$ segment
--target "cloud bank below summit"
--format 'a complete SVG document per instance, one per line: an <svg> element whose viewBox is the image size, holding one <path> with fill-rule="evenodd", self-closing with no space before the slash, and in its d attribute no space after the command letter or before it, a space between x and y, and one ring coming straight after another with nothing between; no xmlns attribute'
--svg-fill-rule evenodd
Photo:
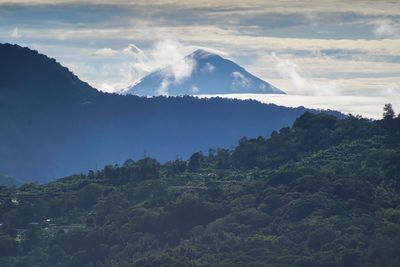
<svg viewBox="0 0 400 267"><path fill-rule="evenodd" d="M303 106L307 108L336 110L345 114L360 115L366 118L377 119L381 119L382 117L384 104L391 103L395 112L400 113L400 98L394 99L388 96L378 97L356 96L348 96L342 95L325 97L327 96L315 96L295 95L261 94L226 94L222 95L197 95L198 97L203 98L219 97L246 100L250 99L265 103L270 103L290 107L296 107Z"/></svg>

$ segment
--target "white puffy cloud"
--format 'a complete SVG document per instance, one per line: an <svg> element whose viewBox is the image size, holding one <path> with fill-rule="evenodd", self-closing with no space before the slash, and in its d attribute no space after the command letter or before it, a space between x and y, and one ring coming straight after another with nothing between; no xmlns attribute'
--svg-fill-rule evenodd
<svg viewBox="0 0 400 267"><path fill-rule="evenodd" d="M176 41L170 40L163 40L156 43L146 54L135 46L136 63L131 64L133 69L137 70L138 73L148 74L150 72L158 69L163 76L163 79L159 87L156 91L157 94L164 95L168 95L168 89L171 84L179 84L186 79L190 77L196 64L195 60L190 57L186 57L185 48L183 45Z"/></svg>
<svg viewBox="0 0 400 267"><path fill-rule="evenodd" d="M116 50L114 50L110 48L101 48L103 49L99 49L94 52L94 55L99 56L113 56L117 54L119 52Z"/></svg>
<svg viewBox="0 0 400 267"><path fill-rule="evenodd" d="M183 46L179 43L175 41L170 40L166 40L157 43L154 48L152 52L152 56L155 65L161 68L164 67L163 72L166 79L170 79L174 83L179 83L191 75L196 63L191 57L186 57L186 55L183 51Z"/></svg>
<svg viewBox="0 0 400 267"><path fill-rule="evenodd" d="M146 57L143 51L135 45L131 43L126 47L121 49L103 48L95 50L91 55L108 57L119 56L130 56L138 60L143 61Z"/></svg>
<svg viewBox="0 0 400 267"><path fill-rule="evenodd" d="M146 56L144 52L138 47L134 44L130 43L127 48L122 49L122 53L128 55L130 55L139 60L142 60L146 58Z"/></svg>
<svg viewBox="0 0 400 267"><path fill-rule="evenodd" d="M277 71L283 79L290 81L292 85L295 89L295 94L304 95L341 95L340 89L337 82L321 78L319 82L311 81L305 78L301 75L301 71L297 65L293 62L289 60L279 58L276 54L272 54L272 56L276 62L275 66Z"/></svg>
<svg viewBox="0 0 400 267"><path fill-rule="evenodd" d="M111 85L106 83L102 83L98 89L99 90L105 92L112 93L116 92L116 89Z"/></svg>
<svg viewBox="0 0 400 267"><path fill-rule="evenodd" d="M195 65L195 61L191 58L186 56L188 48L176 41L170 40L163 40L157 42L147 50L143 50L132 43L122 49L104 48L98 49L90 54L99 60L97 73L103 73L103 78L107 81L104 83L94 83L103 91L111 92L111 88L104 85L113 84L114 92L122 92L128 89L146 75L153 71L160 70L163 77L160 87L156 91L157 94L168 95L168 87L172 84L178 84L191 75ZM114 77L110 77L109 73L113 73ZM114 79L119 78L118 82Z"/></svg>
<svg viewBox="0 0 400 267"><path fill-rule="evenodd" d="M170 84L170 81L168 79L164 79L161 83L159 88L157 88L156 93L156 94L161 95L168 96L168 88Z"/></svg>

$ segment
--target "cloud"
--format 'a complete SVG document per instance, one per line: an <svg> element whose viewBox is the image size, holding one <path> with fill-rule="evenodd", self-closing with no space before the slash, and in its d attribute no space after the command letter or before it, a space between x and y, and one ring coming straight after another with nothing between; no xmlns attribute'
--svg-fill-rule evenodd
<svg viewBox="0 0 400 267"><path fill-rule="evenodd" d="M161 75L162 80L159 87L153 92L149 92L149 94L155 93L161 95L168 95L168 89L171 84L179 84L186 79L191 76L196 64L195 59L186 56L187 48L177 41L171 40L162 40L153 44L151 48L145 51L133 44L131 44L127 47L119 50L107 49L103 49L95 52L104 56L120 57L120 60L129 60L129 71L125 68L120 70L125 78L125 86L121 92L125 90L129 90L129 87L140 81L141 78L150 73L158 70Z"/></svg>
<svg viewBox="0 0 400 267"><path fill-rule="evenodd" d="M174 37L181 43L190 44L193 46L199 46L204 45L217 49L227 51L231 54L233 49L240 51L263 51L267 48L271 51L283 51L287 50L310 51L314 51L323 49L328 50L352 50L356 49L364 53L387 55L399 55L400 51L399 39L380 40L362 39L338 39L316 38L271 37L263 35L253 35L240 33L237 30L208 25L206 26L196 26L190 27L180 26L170 27L166 26L160 27L145 27L141 29L118 27L112 29L108 28L76 29L72 28L42 30L28 29L24 29L24 37L43 39L48 39L59 42L85 43L89 40L94 40L104 43L109 43L118 42L124 44L128 43L133 39L141 42L150 44L161 36L170 36ZM155 36L147 34L150 30Z"/></svg>
<svg viewBox="0 0 400 267"><path fill-rule="evenodd" d="M175 9L190 8L210 10L214 9L214 12L218 11L218 15L221 13L229 14L246 13L252 13L269 11L272 12L282 12L282 10L288 13L296 11L303 13L310 12L328 12L334 10L339 10L345 12L350 11L354 12L355 10L362 14L378 14L384 10L391 14L398 12L399 9L397 1L355 1L349 6L348 1L344 0L326 1L288 1L254 0L250 1L246 0L211 0L193 1L171 0L137 0L133 1L119 0L29 0L0 0L0 4L5 3L35 5L49 4L54 5L76 4L107 5L120 6L127 8L131 6L135 7L139 7L143 6L151 8Z"/></svg>
<svg viewBox="0 0 400 267"><path fill-rule="evenodd" d="M16 38L16 39L21 37L21 35L20 35L18 27L16 27L11 31L10 35L12 38Z"/></svg>
<svg viewBox="0 0 400 267"><path fill-rule="evenodd" d="M379 37L384 37L399 38L400 36L400 23L396 23L390 20L383 20L379 22L374 29L374 34Z"/></svg>
<svg viewBox="0 0 400 267"><path fill-rule="evenodd" d="M99 90L105 92L112 93L116 92L116 89L111 85L106 83L102 83L98 89Z"/></svg>
<svg viewBox="0 0 400 267"><path fill-rule="evenodd" d="M157 91L157 94L168 95L168 89L169 85L174 84L180 84L184 80L190 77L195 67L196 63L194 59L190 57L186 57L183 45L175 41L169 40L162 40L164 41L157 42L151 52L151 64L156 68L160 69L160 72L163 76L163 80L160 87Z"/></svg>
<svg viewBox="0 0 400 267"><path fill-rule="evenodd" d="M145 53L140 48L133 44L129 44L128 47L124 48L122 51L123 54L130 55L134 57L139 60L143 61L146 57Z"/></svg>
<svg viewBox="0 0 400 267"><path fill-rule="evenodd" d="M157 72L160 77L159 87L148 94L168 95L168 90L170 86L180 84L191 76L196 66L196 61L191 57L186 56L200 47L198 46L187 46L173 40L161 40L144 50L132 43L127 46L119 48L104 47L99 49L91 49L85 48L81 53L91 55L90 60L90 64L82 63L66 63L75 73L79 73L79 77L87 81L93 86L107 92L112 92L112 87L116 93L123 93L127 91L144 77L152 72ZM216 68L211 64L206 64L203 71L212 71ZM188 88L195 92L197 88ZM213 50L203 46L202 49Z"/></svg>
<svg viewBox="0 0 400 267"><path fill-rule="evenodd" d="M245 100L246 99L253 99L265 103L272 103L289 107L297 107L302 106L307 108L328 109L341 111L346 114L350 113L355 115L359 114L367 118L382 119L382 107L387 103L392 103L394 110L400 109L400 98L396 99L383 96L379 97L371 96L356 96L350 95L332 96L328 97L324 96L309 96L299 95L265 94L226 94L224 95L200 95L201 98L214 97L218 96L222 97Z"/></svg>
<svg viewBox="0 0 400 267"><path fill-rule="evenodd" d="M394 99L400 99L400 88L399 84L394 83L390 83L383 87L383 92L382 92L384 96L391 97Z"/></svg>
<svg viewBox="0 0 400 267"><path fill-rule="evenodd" d="M162 81L159 88L154 92L157 94L168 95L168 87L172 84L179 84L191 75L196 63L192 58L186 56L187 47L176 41L169 40L156 41L150 49L144 51L134 44L130 44L126 47L120 49L106 48L97 49L91 54L101 60L98 64L103 65L102 69L106 72L110 71L113 72L118 71L118 76L123 78L124 81L119 83L119 88L115 88L115 91L121 91L128 90L130 86L136 83L146 75L154 71L158 70L162 77ZM120 62L117 67L110 69L106 66L112 66L103 62ZM110 92L111 88L104 85L106 84L110 85L110 81L100 85L105 91Z"/></svg>
<svg viewBox="0 0 400 267"><path fill-rule="evenodd" d="M110 48L101 48L103 49L99 49L94 52L94 55L99 56L113 56L117 54L119 52L116 50L114 50Z"/></svg>
<svg viewBox="0 0 400 267"><path fill-rule="evenodd" d="M123 58L123 60L127 60L126 58L128 55L128 65L129 71L125 75L125 83L126 85L124 89L128 88L139 81L142 77L154 70L156 67L155 65L142 49L133 44L129 44L129 46L125 48L121 51Z"/></svg>
<svg viewBox="0 0 400 267"><path fill-rule="evenodd" d="M213 72L215 68L215 66L208 62L199 70L202 72Z"/></svg>
<svg viewBox="0 0 400 267"><path fill-rule="evenodd" d="M193 93L198 93L199 92L199 88L195 86L191 86L193 87L191 89Z"/></svg>
<svg viewBox="0 0 400 267"><path fill-rule="evenodd" d="M249 87L251 83L251 79L244 76L242 73L238 72L232 72L233 79L232 83L232 87Z"/></svg>
<svg viewBox="0 0 400 267"><path fill-rule="evenodd" d="M273 53L272 56L276 63L275 67L277 72L280 74L283 79L289 80L296 91L295 94L304 95L313 95L317 96L326 95L340 95L340 89L336 82L330 81L326 79L320 79L319 82L309 80L305 78L301 75L301 71L297 65L293 62L289 60L283 60Z"/></svg>
<svg viewBox="0 0 400 267"><path fill-rule="evenodd" d="M146 57L146 56L142 50L135 45L131 43L126 47L121 49L103 48L95 50L92 54L93 55L97 56L112 57L117 55L120 56L130 56L136 59L136 60L143 61Z"/></svg>
<svg viewBox="0 0 400 267"><path fill-rule="evenodd" d="M338 85L339 91L334 95L349 96L356 96L363 97L361 96L372 97L389 97L393 99L400 99L400 96L396 97L398 91L396 89L400 84L400 78L396 77L385 77L381 78L363 78L337 79L331 80ZM299 95L298 91L292 85L290 80L284 79L273 79L268 81L275 85L279 88L284 89L288 93L292 95ZM311 83L320 84L324 84L327 80L314 79L311 80Z"/></svg>
<svg viewBox="0 0 400 267"><path fill-rule="evenodd" d="M167 79L172 79L172 83L179 83L183 80L191 75L193 70L195 66L195 61L191 58L186 56L183 51L183 45L175 41L169 40L164 40L156 44L152 52L152 56L156 66L157 65L160 67L168 66L162 70L163 73Z"/></svg>
<svg viewBox="0 0 400 267"><path fill-rule="evenodd" d="M168 96L168 88L170 84L170 81L168 79L164 79L161 83L159 88L156 90L156 94L161 95Z"/></svg>

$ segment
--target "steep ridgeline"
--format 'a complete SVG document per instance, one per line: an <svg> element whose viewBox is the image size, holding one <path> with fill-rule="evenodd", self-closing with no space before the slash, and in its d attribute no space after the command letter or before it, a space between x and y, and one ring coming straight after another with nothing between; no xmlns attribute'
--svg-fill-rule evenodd
<svg viewBox="0 0 400 267"><path fill-rule="evenodd" d="M294 122L293 127L286 127L272 134L270 138L242 139L233 151L221 149L205 155L194 153L188 161L176 160L161 164L154 159L128 160L120 167L108 165L102 170L60 179L45 185L29 184L16 188L0 188L0 266L7 266L136 266L238 266L351 267L400 266L400 118L388 118L382 121L370 121L354 117L339 120L333 116L305 113Z"/></svg>
<svg viewBox="0 0 400 267"><path fill-rule="evenodd" d="M129 158L140 158L145 154L162 161L186 157L199 150L207 151L211 147L231 147L243 136L255 137L260 136L268 136L272 131L291 124L296 118L307 110L303 108L288 108L280 106L262 104L255 101L242 101L217 98L211 99L199 99L191 97L159 97L149 98L130 95L126 96L102 93L83 82L56 61L29 49L15 45L1 44L0 52L0 173L16 177L23 180L45 182L59 177L102 167L106 164L120 163ZM341 113L331 112L341 117Z"/></svg>
<svg viewBox="0 0 400 267"><path fill-rule="evenodd" d="M154 72L146 76L140 81L129 89L126 93L130 94L147 96L152 95L178 95L216 94L249 93L272 94L285 94L281 90L247 72L245 69L231 61L220 56L203 50L197 50L185 58L187 68L192 68L191 74L187 77L175 77L174 74L173 66L169 66Z"/></svg>
<svg viewBox="0 0 400 267"><path fill-rule="evenodd" d="M0 106L2 111L14 112L19 111L16 115L25 116L28 111L35 114L28 114L33 116L39 113L53 112L56 109L62 109L73 104L82 104L97 96L101 95L98 91L87 84L83 82L66 68L62 66L53 59L32 50L15 45L5 44L0 44Z"/></svg>

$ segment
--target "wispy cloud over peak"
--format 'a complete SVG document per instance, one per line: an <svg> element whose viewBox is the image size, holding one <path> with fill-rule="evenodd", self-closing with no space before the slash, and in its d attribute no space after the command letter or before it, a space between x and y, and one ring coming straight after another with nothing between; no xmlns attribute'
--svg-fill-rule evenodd
<svg viewBox="0 0 400 267"><path fill-rule="evenodd" d="M160 87L158 89L157 87L156 93L160 95L168 96L168 88L170 84L170 81L168 79L164 79L161 83Z"/></svg>
<svg viewBox="0 0 400 267"><path fill-rule="evenodd" d="M191 58L186 56L183 51L183 46L179 43L175 41L169 40L158 42L153 50L152 55L157 65L161 68L167 66L163 71L167 79L171 79L172 77L172 82L179 83L183 80L191 75L195 65L195 61Z"/></svg>
<svg viewBox="0 0 400 267"><path fill-rule="evenodd" d="M133 60L131 64L132 71L136 73L141 78L145 75L157 69L162 76L162 81L159 88L157 88L156 93L162 95L168 95L168 89L171 84L179 84L191 76L197 62L192 58L186 56L187 47L176 41L172 40L163 40L155 43L151 49L145 52L136 46L132 44L124 50L126 54L133 56Z"/></svg>
<svg viewBox="0 0 400 267"><path fill-rule="evenodd" d="M148 50L143 50L131 42L127 47L117 49L113 48L103 48L95 50L91 55L95 57L101 67L102 62L113 61L122 61L126 63L118 65L119 81L108 80L104 83L99 85L101 87L100 90L110 92L111 88L104 85L112 83L115 92L123 91L130 86L139 82L141 78L153 71L160 70L164 80L158 90L161 95L168 95L168 88L170 84L178 84L187 78L190 77L196 64L195 59L185 56L189 48L176 41L170 40L162 40L155 43Z"/></svg>
<svg viewBox="0 0 400 267"><path fill-rule="evenodd" d="M144 52L138 47L134 44L129 44L128 47L125 48L121 51L125 54L133 56L138 59L142 60L146 58L146 56Z"/></svg>

